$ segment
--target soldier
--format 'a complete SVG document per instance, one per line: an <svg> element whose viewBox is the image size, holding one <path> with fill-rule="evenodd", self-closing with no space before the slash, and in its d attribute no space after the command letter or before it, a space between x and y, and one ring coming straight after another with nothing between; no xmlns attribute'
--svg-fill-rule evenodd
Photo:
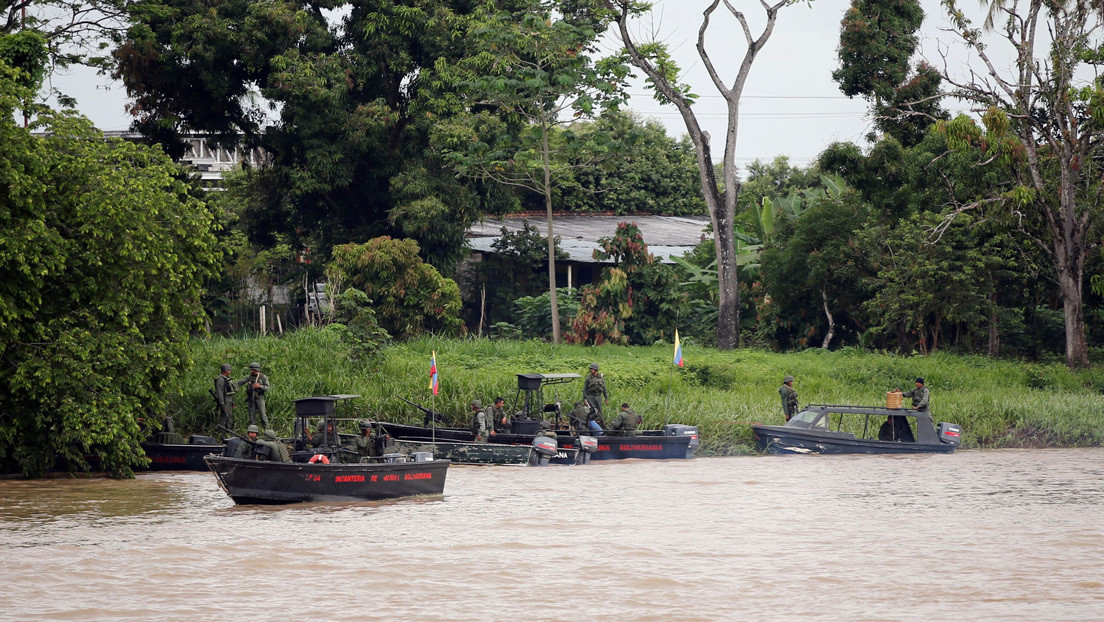
<svg viewBox="0 0 1104 622"><path fill-rule="evenodd" d="M589 423L591 419L591 411L588 407L585 400L579 400L575 402L574 407L569 416L571 420L572 428L581 433L585 433L589 432Z"/></svg>
<svg viewBox="0 0 1104 622"><path fill-rule="evenodd" d="M252 458L257 442L259 432L259 428L255 425L250 425L247 429L247 440L243 438L238 445L235 454L235 458L244 459L248 459Z"/></svg>
<svg viewBox="0 0 1104 622"><path fill-rule="evenodd" d="M511 423L510 418L504 407L504 398L500 397L496 397L492 408L490 412L494 425L495 432L500 433L509 433L511 429Z"/></svg>
<svg viewBox="0 0 1104 622"><path fill-rule="evenodd" d="M783 383L779 390L781 398L784 415L787 422L797 413L799 406L797 390L793 389L794 378L790 375L785 375L783 379Z"/></svg>
<svg viewBox="0 0 1104 622"><path fill-rule="evenodd" d="M317 421L315 434L308 434L307 443L309 447L321 447L328 436L328 446L335 447L339 445L339 434L335 429L332 420L327 423L325 419Z"/></svg>
<svg viewBox="0 0 1104 622"><path fill-rule="evenodd" d="M551 438L558 441L558 436L551 421L545 420L541 420L540 429L536 436L543 436Z"/></svg>
<svg viewBox="0 0 1104 622"><path fill-rule="evenodd" d="M228 364L221 364L220 373L214 380L215 387L214 391L219 412L218 415L218 424L220 427L228 430L233 428L232 413L233 404L237 386L230 378L231 366Z"/></svg>
<svg viewBox="0 0 1104 622"><path fill-rule="evenodd" d="M634 412L627 403L622 403L620 412L610 428L610 435L615 436L636 436L640 434L638 429L642 422L642 417Z"/></svg>
<svg viewBox="0 0 1104 622"><path fill-rule="evenodd" d="M343 452L342 461L351 462L358 462L361 458L365 458L377 455L380 453L377 448L377 440L378 436L368 420L364 419L359 419L358 426L360 433L358 436L346 443L343 447L348 452ZM384 434L383 438L385 446L390 444L390 436Z"/></svg>
<svg viewBox="0 0 1104 622"><path fill-rule="evenodd" d="M584 398L596 414L596 418L601 422L602 414L602 403L608 403L609 394L604 379L603 375L598 373L599 367L597 363L591 363L589 367L590 372L584 383Z"/></svg>
<svg viewBox="0 0 1104 622"><path fill-rule="evenodd" d="M930 390L925 386L923 377L917 377L915 381L915 389L901 393L903 397L912 397L912 408L919 410L929 410L930 404ZM900 392L899 387L894 390Z"/></svg>
<svg viewBox="0 0 1104 622"><path fill-rule="evenodd" d="M278 437L274 430L266 429L264 434L266 438L260 442L269 447L271 450L267 459L276 462L291 462L290 453L286 445L278 440Z"/></svg>
<svg viewBox="0 0 1104 622"><path fill-rule="evenodd" d="M249 367L251 373L242 380L238 381L238 386L247 385L247 390L249 413L249 421L252 425L255 421L255 413L259 414L261 423L267 428L269 424L265 409L265 396L270 387L268 377L260 372L261 367L259 362L252 362Z"/></svg>
<svg viewBox="0 0 1104 622"><path fill-rule="evenodd" d="M488 436L496 434L493 428L493 422L487 411L483 410L480 399L473 399L470 404L472 413L470 423L470 428L474 436L476 442L486 442Z"/></svg>

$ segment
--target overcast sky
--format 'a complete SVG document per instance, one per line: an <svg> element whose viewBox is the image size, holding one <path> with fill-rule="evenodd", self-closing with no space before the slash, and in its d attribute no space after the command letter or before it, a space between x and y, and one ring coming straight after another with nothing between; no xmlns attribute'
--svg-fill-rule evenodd
<svg viewBox="0 0 1104 622"><path fill-rule="evenodd" d="M840 19L849 3L839 0L816 0L810 5L800 3L781 10L773 34L752 68L742 99L737 155L738 164L785 155L796 165L805 166L833 141L849 141L862 144L871 124L865 100L844 98L830 76L836 66ZM699 100L694 107L701 125L711 133L714 157L722 157L726 117L723 100L712 85L695 48L706 0L657 0L652 22L660 37L671 48ZM88 70L73 70L69 75L55 76L53 84L77 98L80 110L103 130L125 130L130 124L124 109L126 98L122 87ZM707 47L720 73L730 85L747 44L736 20L727 13L722 4L714 14L706 37ZM685 126L674 107L658 105L640 85L631 89L630 109L663 122L672 136L685 134ZM938 0L921 0L926 14L921 37L921 55L938 61L937 49L954 41L939 29L945 24ZM753 35L758 36L765 21L758 0L730 0L751 18ZM977 3L965 0L962 7L978 15ZM643 33L652 28L642 22L637 31Z"/></svg>

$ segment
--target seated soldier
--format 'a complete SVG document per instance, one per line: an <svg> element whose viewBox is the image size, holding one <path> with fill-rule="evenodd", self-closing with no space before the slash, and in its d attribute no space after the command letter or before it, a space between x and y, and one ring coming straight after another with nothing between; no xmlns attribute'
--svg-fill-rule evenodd
<svg viewBox="0 0 1104 622"><path fill-rule="evenodd" d="M609 434L613 436L636 436L640 434L638 429L642 422L642 417L634 412L626 402L621 405L621 410L618 415L614 420L609 430Z"/></svg>
<svg viewBox="0 0 1104 622"><path fill-rule="evenodd" d="M290 453L287 447L283 442L279 441L277 434L272 429L266 429L265 434L265 439L259 442L270 448L268 459L275 462L292 462Z"/></svg>
<svg viewBox="0 0 1104 622"><path fill-rule="evenodd" d="M250 425L247 429L247 437L242 439L238 445L234 457L241 459L252 459L258 440L259 428L255 425Z"/></svg>

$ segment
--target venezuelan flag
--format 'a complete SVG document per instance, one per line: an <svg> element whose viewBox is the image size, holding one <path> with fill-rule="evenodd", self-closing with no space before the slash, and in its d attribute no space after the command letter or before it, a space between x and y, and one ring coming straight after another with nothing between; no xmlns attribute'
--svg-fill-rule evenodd
<svg viewBox="0 0 1104 622"><path fill-rule="evenodd" d="M684 366L684 362L682 352L680 341L677 329L675 330L674 351L674 356L673 363L678 366Z"/></svg>
<svg viewBox="0 0 1104 622"><path fill-rule="evenodd" d="M438 395L439 388L438 379L438 374L436 360L436 354L433 350L431 359L430 378L430 382L429 387L433 394L434 395Z"/></svg>

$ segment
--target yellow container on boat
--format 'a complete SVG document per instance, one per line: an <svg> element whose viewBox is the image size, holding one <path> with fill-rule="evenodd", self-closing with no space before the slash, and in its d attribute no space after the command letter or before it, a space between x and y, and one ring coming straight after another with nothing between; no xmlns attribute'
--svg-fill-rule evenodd
<svg viewBox="0 0 1104 622"><path fill-rule="evenodd" d="M901 392L897 391L892 391L887 393L886 400L886 408L898 409L903 407L903 397Z"/></svg>

